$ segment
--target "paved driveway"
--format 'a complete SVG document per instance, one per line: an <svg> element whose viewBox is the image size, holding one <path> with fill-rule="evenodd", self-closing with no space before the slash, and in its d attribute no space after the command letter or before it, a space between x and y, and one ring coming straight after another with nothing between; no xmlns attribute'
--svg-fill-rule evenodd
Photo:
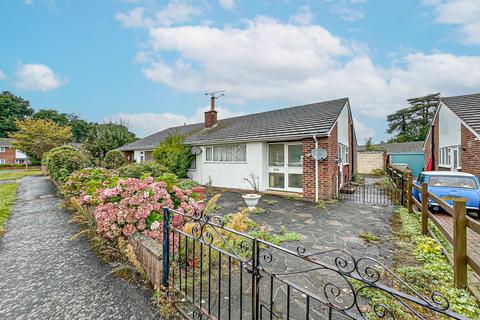
<svg viewBox="0 0 480 320"><path fill-rule="evenodd" d="M391 265L394 245L390 240L391 232L391 225L390 221L393 215L393 208L366 204L361 204L350 201L341 201L335 204L327 204L325 209L316 208L314 204L298 200L287 199L279 196L265 195L261 198L258 206L265 209L266 213L250 214L251 218L258 223L264 225L273 232L279 232L283 225L287 230L301 233L302 241L283 243L284 247L295 250L298 245L303 245L309 252L336 248L346 250L356 257L367 256L377 259L381 262ZM240 193L224 192L218 203L222 208L214 213L221 215L233 212L239 207L246 207ZM380 243L370 243L359 236L365 232L371 232L380 238ZM278 201L273 205L266 204L268 200Z"/></svg>

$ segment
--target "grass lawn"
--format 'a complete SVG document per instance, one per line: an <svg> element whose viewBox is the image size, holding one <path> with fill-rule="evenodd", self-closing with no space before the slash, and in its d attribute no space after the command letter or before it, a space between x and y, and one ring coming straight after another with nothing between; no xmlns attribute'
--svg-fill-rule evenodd
<svg viewBox="0 0 480 320"><path fill-rule="evenodd" d="M38 175L42 174L42 171L38 170L34 170L30 171L0 171L0 180L16 180L24 177L30 175Z"/></svg>
<svg viewBox="0 0 480 320"><path fill-rule="evenodd" d="M6 184L0 184L0 238L4 232L4 228L3 226L7 220L10 214L11 208L13 204L18 186L18 184L14 183L10 183Z"/></svg>

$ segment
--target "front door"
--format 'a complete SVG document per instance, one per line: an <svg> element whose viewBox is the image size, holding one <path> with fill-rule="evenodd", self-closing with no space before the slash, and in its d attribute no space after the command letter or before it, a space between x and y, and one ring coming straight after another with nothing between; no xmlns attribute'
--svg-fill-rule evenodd
<svg viewBox="0 0 480 320"><path fill-rule="evenodd" d="M268 159L269 169L269 188L274 189L301 192L303 191L303 168L302 145L301 143L276 143L272 144L269 144L269 155Z"/></svg>

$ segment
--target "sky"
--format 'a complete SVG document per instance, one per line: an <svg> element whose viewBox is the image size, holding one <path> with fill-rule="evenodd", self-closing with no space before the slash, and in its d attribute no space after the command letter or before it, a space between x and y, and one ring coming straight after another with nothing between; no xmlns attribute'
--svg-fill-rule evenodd
<svg viewBox="0 0 480 320"><path fill-rule="evenodd" d="M406 99L438 92L445 96L480 93L480 0L272 0L268 1L226 0L173 0L169 1L137 0L2 0L0 6L0 91L7 90L28 100L35 109L53 108L63 112L74 113L90 121L125 121L131 130L141 137L172 126L203 121L203 113L209 105L208 91L225 90L225 95L217 101L218 117L222 118L346 97L350 99L359 145L371 136L376 141L388 139L386 115L407 106Z"/></svg>

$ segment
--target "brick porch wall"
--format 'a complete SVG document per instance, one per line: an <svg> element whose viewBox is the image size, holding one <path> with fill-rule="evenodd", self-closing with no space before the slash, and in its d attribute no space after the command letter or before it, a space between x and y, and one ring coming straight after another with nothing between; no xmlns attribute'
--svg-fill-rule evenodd
<svg viewBox="0 0 480 320"><path fill-rule="evenodd" d="M338 166L334 163L338 153L337 144L337 125L335 125L332 130L330 137L318 138L318 147L321 148L326 149L328 153L327 159L318 162L318 171L319 199L331 199L335 194L336 189L335 178L338 172ZM311 138L302 140L304 158L303 163L303 197L312 201L315 201L315 161L312 157L308 155L315 146L315 141Z"/></svg>
<svg viewBox="0 0 480 320"><path fill-rule="evenodd" d="M15 148L7 147L5 148L5 152L0 152L0 159L5 159L5 163L8 164L15 164L15 160L16 150Z"/></svg>
<svg viewBox="0 0 480 320"><path fill-rule="evenodd" d="M480 141L476 139L475 135L467 128L462 124L461 127L461 144L460 159L461 171L474 174L480 178Z"/></svg>

